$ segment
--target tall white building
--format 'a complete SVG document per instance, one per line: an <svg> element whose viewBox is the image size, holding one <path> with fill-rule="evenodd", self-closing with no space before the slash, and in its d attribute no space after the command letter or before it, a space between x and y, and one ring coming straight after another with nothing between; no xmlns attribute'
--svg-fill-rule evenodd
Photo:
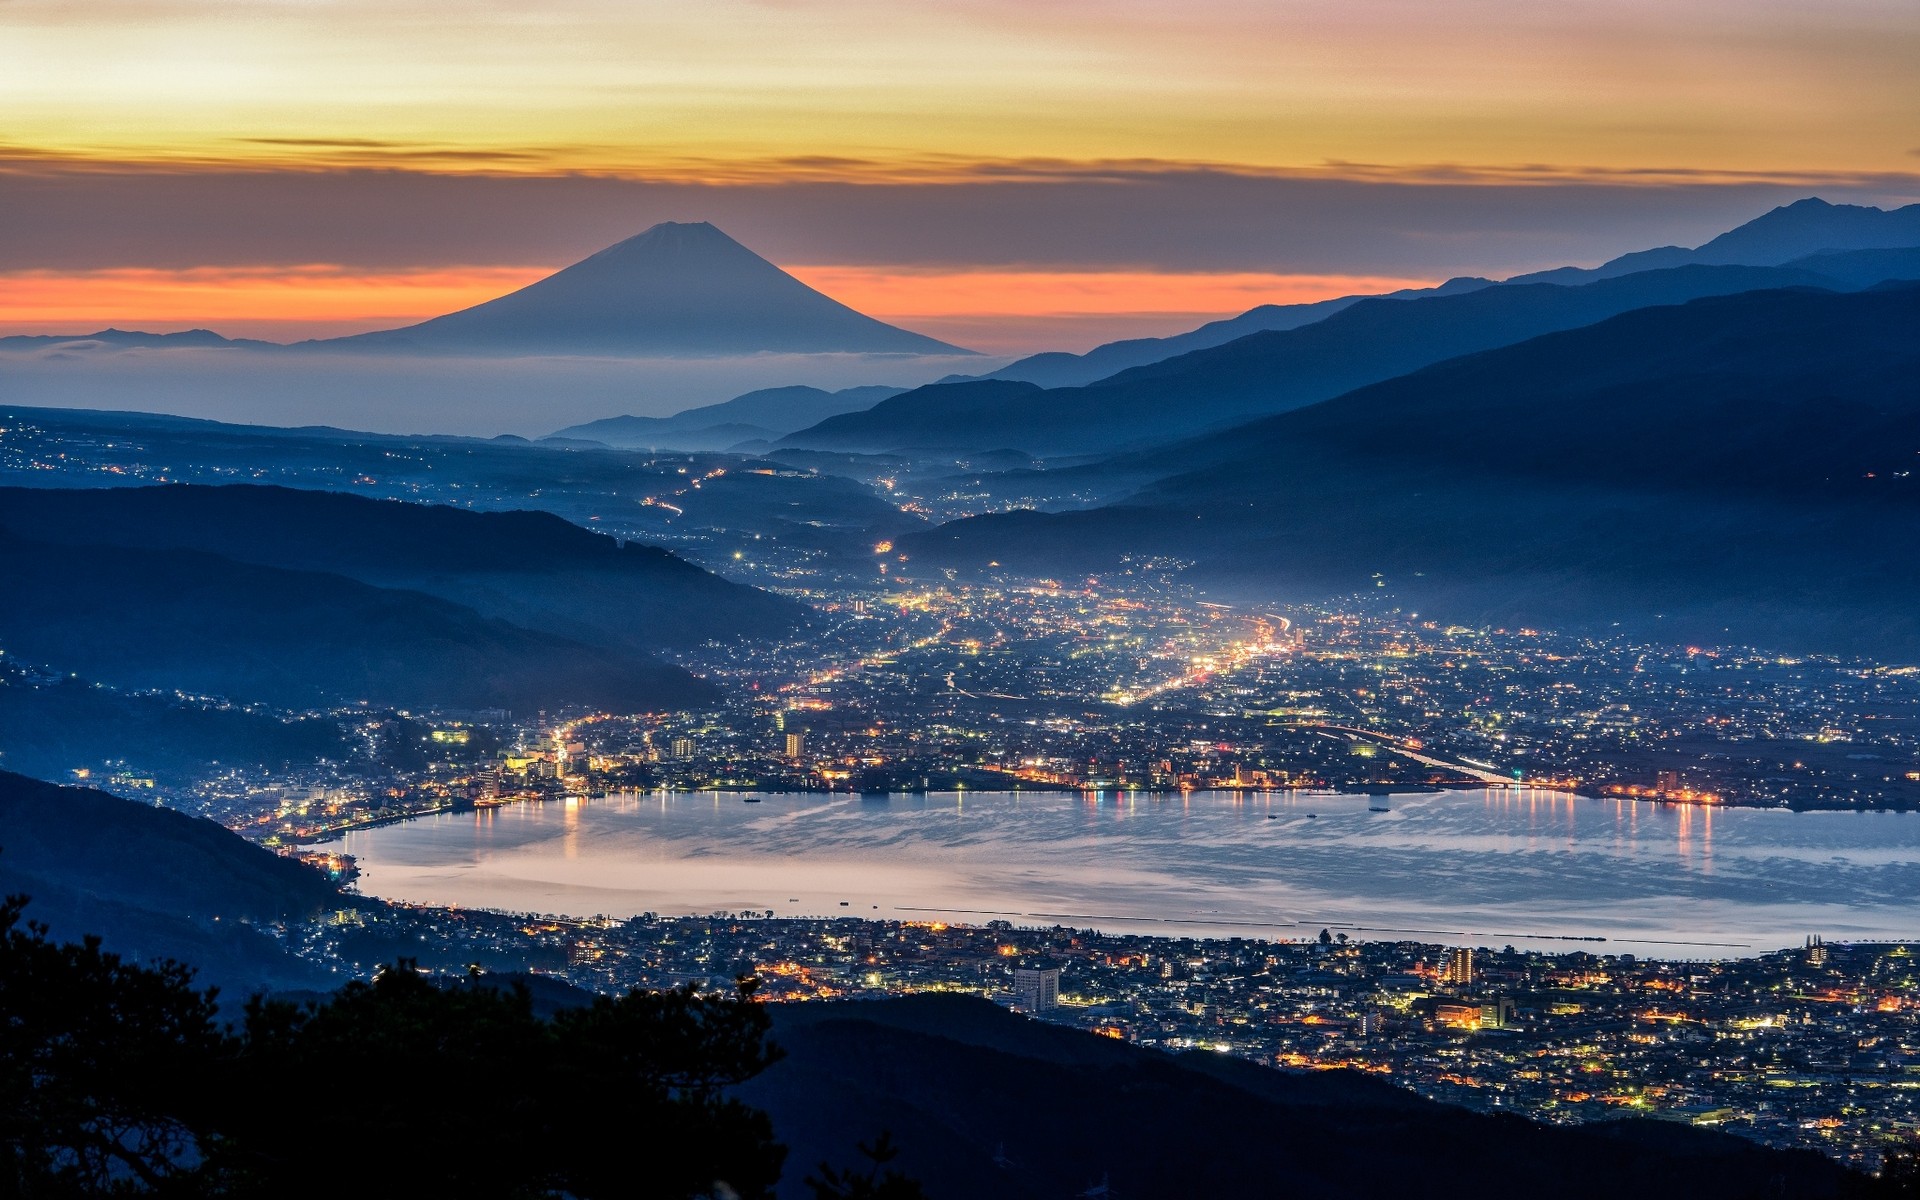
<svg viewBox="0 0 1920 1200"><path fill-rule="evenodd" d="M1030 1012L1040 1012L1059 1007L1059 986L1061 971L1059 967L1022 967L1014 970L1014 990L1021 1007Z"/></svg>

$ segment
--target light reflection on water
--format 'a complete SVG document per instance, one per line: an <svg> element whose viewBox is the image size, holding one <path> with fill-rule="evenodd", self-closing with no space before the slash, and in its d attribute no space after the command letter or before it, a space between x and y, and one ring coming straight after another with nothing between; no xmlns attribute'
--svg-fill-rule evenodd
<svg viewBox="0 0 1920 1200"><path fill-rule="evenodd" d="M889 798L768 794L756 805L730 793L650 793L433 816L347 835L343 848L360 860L363 892L397 900L577 915L772 910L779 915L845 915L1088 926L1124 932L1299 938L1329 927L1372 939L1398 937L1692 957L1765 952L1819 933L1833 940L1920 937L1920 814L1816 813L1653 805L1540 791L1498 789L1376 798L1283 793L1099 794L943 793Z"/></svg>

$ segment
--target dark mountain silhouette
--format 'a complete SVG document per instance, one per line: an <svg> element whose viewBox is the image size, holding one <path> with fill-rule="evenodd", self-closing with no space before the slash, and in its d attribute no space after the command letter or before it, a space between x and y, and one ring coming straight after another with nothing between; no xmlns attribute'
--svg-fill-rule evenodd
<svg viewBox="0 0 1920 1200"><path fill-rule="evenodd" d="M72 940L99 934L111 949L137 961L173 958L199 967L203 980L242 994L253 988L324 985L328 974L295 959L256 926L284 918L303 918L351 903L317 870L254 845L213 822L81 787L57 786L0 770L0 894L31 894L30 917L48 924L56 937Z"/></svg>
<svg viewBox="0 0 1920 1200"><path fill-rule="evenodd" d="M1366 300L1302 329L1252 334L1232 342L1119 373L1087 387L1043 390L1029 384L993 381L930 385L887 400L863 412L834 417L783 439L782 445L822 449L885 451L912 447L967 448L1012 447L1043 455L1109 452L1134 444L1151 445L1310 404L1460 355L1512 344L1548 332L1576 328L1634 309L1702 297L1786 286L1846 286L1827 277L1792 268L1686 266L1607 279L1576 287L1542 283L1483 288L1462 294L1403 300Z"/></svg>
<svg viewBox="0 0 1920 1200"><path fill-rule="evenodd" d="M396 353L666 355L706 356L763 353L876 353L952 355L970 352L872 319L806 286L709 224L666 222L601 251L525 288L476 306L405 328L307 343L308 348Z"/></svg>
<svg viewBox="0 0 1920 1200"><path fill-rule="evenodd" d="M1515 283L1544 282L1574 284L1643 271L1695 264L1764 266L1801 265L1796 260L1825 252L1920 247L1920 203L1888 211L1868 206L1836 205L1810 197L1770 211L1693 249L1672 246L1626 254L1592 269L1566 267L1519 276L1509 281Z"/></svg>
<svg viewBox="0 0 1920 1200"><path fill-rule="evenodd" d="M250 339L231 339L204 328L170 333L155 333L108 328L91 333L68 335L13 335L0 337L0 351L59 349L75 350L145 348L271 347L273 343Z"/></svg>
<svg viewBox="0 0 1920 1200"><path fill-rule="evenodd" d="M99 769L109 763L128 763L167 782L182 782L203 774L209 762L244 768L287 768L325 758L344 763L356 750L335 722L324 719L282 720L273 715L230 706L190 704L175 696L121 693L70 675L56 679L35 676L5 657L0 657L0 766L39 778L66 779L77 768Z"/></svg>
<svg viewBox="0 0 1920 1200"><path fill-rule="evenodd" d="M1835 251L1827 251L1793 260L1788 266L1813 272L1852 288L1867 288L1888 280L1920 280L1920 246L1902 248Z"/></svg>
<svg viewBox="0 0 1920 1200"><path fill-rule="evenodd" d="M135 549L115 545L35 542L0 529L0 554L10 566L7 586L0 589L0 643L11 654L122 688L176 690L295 708L362 700L379 706L534 709L579 705L622 711L645 711L711 701L712 690L689 675L636 654L528 630L420 592L376 587L340 575L257 566L198 551Z"/></svg>
<svg viewBox="0 0 1920 1200"><path fill-rule="evenodd" d="M983 1197L1029 1200L1079 1195L1106 1179L1114 1195L1136 1200L1182 1200L1205 1196L1283 1196L1295 1200L1397 1200L1413 1190L1440 1200L1485 1197L1490 1178L1512 1194L1600 1200L1623 1196L1696 1200L1782 1195L1813 1198L1839 1195L1849 1176L1816 1153L1770 1150L1730 1135L1644 1119L1565 1128L1446 1106L1353 1073L1290 1074L1204 1051L1172 1055L1018 1017L980 998L932 993L887 1000L773 1005L774 1037L787 1057L735 1093L772 1116L775 1135L791 1149L780 1196L803 1197L803 1167L847 1160L854 1144L888 1130L902 1153L894 1166L920 1181L931 1200Z"/></svg>
<svg viewBox="0 0 1920 1200"><path fill-rule="evenodd" d="M1315 597L1385 584L1400 601L1451 619L1606 624L1683 640L1743 640L1768 645L1920 658L1919 565L1909 552L1920 526L1920 285L1886 285L1852 295L1810 290L1756 292L1633 311L1594 325L1463 358L1165 451L1167 476L1123 504L1076 514L983 516L901 540L915 561L979 568L990 562L1042 574L1105 570L1129 555L1169 555L1198 562L1197 577L1218 587Z"/></svg>
<svg viewBox="0 0 1920 1200"><path fill-rule="evenodd" d="M842 413L862 410L907 389L882 386L856 387L833 391L798 385L755 390L724 402L688 409L666 417L616 416L569 427L550 435L556 439L577 439L619 448L668 448L719 451L749 439L773 439Z"/></svg>
<svg viewBox="0 0 1920 1200"><path fill-rule="evenodd" d="M770 461L701 460L702 485L691 489L678 467L695 463L602 448L570 449L497 439L382 435L320 428L278 429L124 413L0 406L10 445L56 455L71 447L65 471L16 475L13 481L96 483L104 478L154 478L223 486L235 479L269 479L288 486L407 501L425 497L459 498L459 507L474 511L539 509L590 530L617 526L644 540L647 530L705 545L707 553L726 554L722 547L768 538L812 549L852 552L894 532L866 528L882 519L893 526L922 524L840 469L794 467ZM687 630L699 640L718 626L723 636L760 633L763 627L725 602L714 614L698 614ZM665 618L664 608L643 605L635 628L650 637ZM646 594L617 598L626 622ZM678 513L645 502L677 493ZM106 475L83 464L104 465L127 475ZM803 606L783 605L789 613L807 613Z"/></svg>
<svg viewBox="0 0 1920 1200"><path fill-rule="evenodd" d="M405 588L439 597L470 610L560 637L637 652L727 638L779 635L793 630L806 615L800 604L728 581L656 547L615 541L543 512L483 512L281 487L171 485L159 487L96 489L0 488L0 526L39 542L161 550L200 550L236 562L289 570L325 572L384 588Z"/></svg>
<svg viewBox="0 0 1920 1200"><path fill-rule="evenodd" d="M1568 267L1513 276L1507 283L1551 282L1573 285L1635 272L1695 264L1765 266L1794 265L1820 271L1817 264L1793 261L1815 253L1920 246L1920 204L1892 211L1860 206L1833 205L1813 197L1776 209L1719 236L1694 251L1672 246L1626 254L1594 269ZM1187 333L1161 338L1130 339L1103 345L1083 354L1052 352L1033 355L977 378L1019 380L1051 388L1086 385L1124 370L1225 343L1255 332L1298 328L1328 317L1366 298L1401 299L1453 294L1495 285L1493 280L1457 277L1435 288L1407 289L1378 296L1346 296L1308 304L1262 305L1230 319L1211 322ZM1916 272L1902 271L1856 282L1860 286L1890 277L1913 278Z"/></svg>
<svg viewBox="0 0 1920 1200"><path fill-rule="evenodd" d="M1366 299L1410 299L1424 296L1458 294L1493 285L1491 280L1462 276L1432 288L1406 289L1377 296L1345 296L1317 302L1284 305L1264 304L1231 318L1214 321L1182 334L1158 338L1138 338L1107 343L1082 354L1049 352L1033 355L976 378L1030 382L1048 388L1086 385L1130 368L1221 345L1253 333L1294 329L1312 324ZM960 382L964 379L955 377L940 382Z"/></svg>

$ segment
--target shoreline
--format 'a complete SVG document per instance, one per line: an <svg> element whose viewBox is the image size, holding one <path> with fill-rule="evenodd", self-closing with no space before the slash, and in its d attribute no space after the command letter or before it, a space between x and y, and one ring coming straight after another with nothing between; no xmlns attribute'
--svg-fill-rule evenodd
<svg viewBox="0 0 1920 1200"><path fill-rule="evenodd" d="M1678 804L1656 821L1632 817L1622 799L1507 788L1424 794L1388 808L1365 794L1277 790L1204 793L1190 808L1164 793L1079 793L1073 803L1019 803L1024 793L900 793L855 804L850 793L808 792L808 802L755 809L712 792L626 792L592 816L593 797L574 797L564 817L533 810L493 823L462 821L360 844L344 836L334 849L363 872L364 894L403 903L627 917L650 910L690 917L745 910L770 917L1063 926L1142 936L1292 940L1327 928L1370 939L1599 948L1634 954L1748 957L1812 932L1842 939L1904 940L1920 920L1909 886L1920 859L1911 824L1823 823L1807 830L1754 817L1715 833ZM1798 854L1807 846L1854 855L1833 871L1874 870L1872 890L1844 893L1841 875L1791 899L1755 890L1739 879L1775 854ZM1567 851L1566 882L1543 881L1512 858L1529 837ZM1472 885L1454 897L1454 836L1497 839L1474 850ZM765 859L762 836L810 814L833 825L811 825L785 853ZM1101 840L1064 857L1050 846L1062 829ZM555 857L562 827L578 831L578 864ZM1382 853L1379 884L1341 863ZM953 821L970 817L967 851L947 848ZM1615 846L1611 831L1638 820L1639 848ZM504 873L485 864L503 850L521 864ZM1727 857L1715 872L1713 841L1725 839ZM1099 856L1111 854L1119 876L1110 877ZM882 869L900 853L901 870Z"/></svg>
<svg viewBox="0 0 1920 1200"><path fill-rule="evenodd" d="M1835 808L1673 798L1653 795L1597 794L1569 787L1520 782L1449 785L1369 785L1353 791L1312 787L1211 786L1203 788L1156 787L1092 788L1059 785L1028 787L967 789L906 789L884 792L870 792L848 789L779 788L721 785L692 788L662 787L522 797L482 804L444 805L352 823L309 835L282 838L281 844L291 847L321 845L361 831L439 815L480 812L529 804L599 801L619 796L672 795L793 796L854 798L879 802L898 797L958 796L1183 796L1219 794L1242 796L1323 796L1331 798L1368 799L1478 792L1546 792L1572 799L1686 809L1786 812L1794 814L1913 814L1919 809L1881 805Z"/></svg>

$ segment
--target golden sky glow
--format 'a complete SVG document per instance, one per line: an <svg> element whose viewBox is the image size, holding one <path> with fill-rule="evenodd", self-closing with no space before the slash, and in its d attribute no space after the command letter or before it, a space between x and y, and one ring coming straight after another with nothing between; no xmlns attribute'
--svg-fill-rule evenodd
<svg viewBox="0 0 1920 1200"><path fill-rule="evenodd" d="M12 0L0 5L0 134L19 152L85 156L343 163L397 159L437 167L524 170L703 171L844 156L883 163L1022 158L1195 160L1263 166L1462 163L1730 170L1911 170L1920 136L1920 7L1911 0L1447 0L792 0L461 2L450 0Z"/></svg>
<svg viewBox="0 0 1920 1200"><path fill-rule="evenodd" d="M477 267L377 273L311 265L273 268L124 269L71 273L33 271L0 276L0 330L12 333L77 333L107 327L162 329L209 327L231 335L286 340L399 326L479 303L535 281L549 272L545 268ZM1302 276L1255 273L900 271L838 266L799 267L790 273L863 312L917 328L987 339L986 350L1025 350L1052 344L1051 337L1082 341L1139 323L1153 332L1171 332L1208 317L1237 313L1262 303L1293 303L1428 284L1433 281L1354 276ZM996 338L991 325L1001 319L1052 318L1036 340ZM1130 318L1117 326L1109 317Z"/></svg>
<svg viewBox="0 0 1920 1200"><path fill-rule="evenodd" d="M1144 176L1202 166L1214 177L1509 186L1820 186L1823 180L1896 195L1920 174L1920 0L799 0L0 0L0 177L45 172L207 171L210 197L234 194L222 172L312 172L314 178L421 172L744 188L901 184L939 188L1106 186L1140 195ZM270 250L185 260L138 245L139 221L112 228L126 267L0 274L0 327L10 330L195 323L277 337L381 327L464 306L511 289L568 260L471 239L468 248L402 260L389 244L379 269L322 267L291 216ZM1253 305L1430 282L1444 253L1416 262L1256 261L1145 271L1133 256L1068 271L1031 255L983 259L976 270L908 245L893 264L864 253L791 270L857 309L959 331L994 316L1081 320L1091 340L1102 317L1232 313ZM1245 238L1221 216L1233 188L1210 185L1185 206L1136 210L1143 241L1215 222L1220 246ZM832 231L834 210L820 201L782 227L772 200L758 224L777 240L800 226ZM370 183L354 219L380 226L392 193ZM1538 227L1481 230L1523 248ZM1554 265L1565 244L1542 237L1534 266ZM927 242L959 222L931 206ZM1405 244L1444 245L1409 219ZM1481 267L1464 249L1444 269Z"/></svg>

